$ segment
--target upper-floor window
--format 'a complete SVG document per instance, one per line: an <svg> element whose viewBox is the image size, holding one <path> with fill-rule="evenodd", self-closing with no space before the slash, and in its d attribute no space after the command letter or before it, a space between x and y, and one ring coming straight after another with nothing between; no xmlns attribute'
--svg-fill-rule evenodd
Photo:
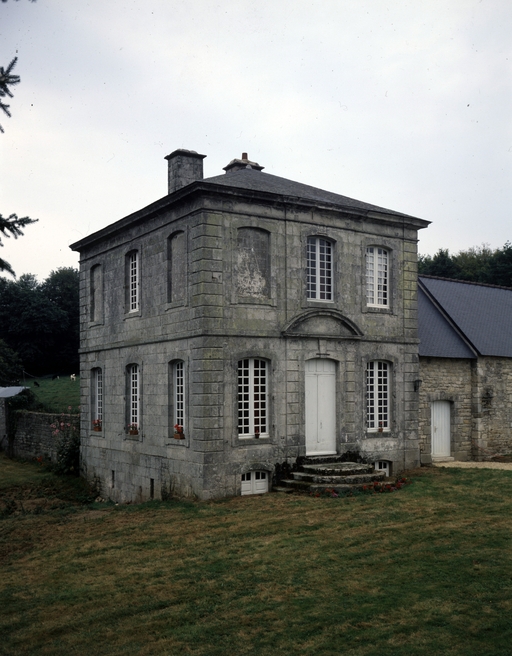
<svg viewBox="0 0 512 656"><path fill-rule="evenodd" d="M186 298L187 268L186 237L184 232L177 232L169 237L168 242L168 303L183 303Z"/></svg>
<svg viewBox="0 0 512 656"><path fill-rule="evenodd" d="M141 410L140 381L140 370L138 364L129 364L126 369L126 377L127 393L126 398L127 402L126 407L127 422L129 430L137 430L140 428Z"/></svg>
<svg viewBox="0 0 512 656"><path fill-rule="evenodd" d="M90 313L89 317L91 322L101 322L103 318L103 283L102 268L99 264L92 267L90 271Z"/></svg>
<svg viewBox="0 0 512 656"><path fill-rule="evenodd" d="M248 358L238 361L238 433L240 438L251 438L268 437L268 363L264 359Z"/></svg>
<svg viewBox="0 0 512 656"><path fill-rule="evenodd" d="M377 247L368 247L366 250L366 297L368 306L379 307L388 307L389 303L389 252L383 248Z"/></svg>
<svg viewBox="0 0 512 656"><path fill-rule="evenodd" d="M139 310L140 306L140 260L138 251L131 251L127 256L126 260L127 272L127 312L135 312Z"/></svg>
<svg viewBox="0 0 512 656"><path fill-rule="evenodd" d="M332 242L322 238L316 237L308 237L307 242L307 298L322 301L332 301L333 297L332 278Z"/></svg>
<svg viewBox="0 0 512 656"><path fill-rule="evenodd" d="M101 431L103 427L103 373L101 368L92 368L91 391L91 406L92 428L97 431Z"/></svg>
<svg viewBox="0 0 512 656"><path fill-rule="evenodd" d="M366 421L367 429L371 431L388 431L390 427L390 364L385 361L371 361L367 363L366 378L366 392L367 406Z"/></svg>

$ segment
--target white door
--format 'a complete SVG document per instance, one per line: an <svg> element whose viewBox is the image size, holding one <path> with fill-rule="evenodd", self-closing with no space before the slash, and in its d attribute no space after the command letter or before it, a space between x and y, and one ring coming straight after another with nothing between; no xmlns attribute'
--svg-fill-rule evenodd
<svg viewBox="0 0 512 656"><path fill-rule="evenodd" d="M241 495L247 495L262 494L268 492L269 487L268 483L269 481L267 472L263 471L252 471L242 475L241 490Z"/></svg>
<svg viewBox="0 0 512 656"><path fill-rule="evenodd" d="M431 427L432 449L432 457L450 457L451 453L450 426L450 402L446 401L434 401L431 405Z"/></svg>
<svg viewBox="0 0 512 656"><path fill-rule="evenodd" d="M324 455L336 453L336 376L335 363L331 360L319 359L305 361L305 409L306 431L306 455Z"/></svg>

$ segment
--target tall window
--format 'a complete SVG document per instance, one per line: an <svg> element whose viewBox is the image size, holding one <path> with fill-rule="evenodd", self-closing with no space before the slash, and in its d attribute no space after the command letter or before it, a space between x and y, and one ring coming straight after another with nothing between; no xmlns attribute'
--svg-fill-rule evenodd
<svg viewBox="0 0 512 656"><path fill-rule="evenodd" d="M184 302L186 297L187 267L186 241L184 232L179 232L172 235L168 240L168 303L175 303Z"/></svg>
<svg viewBox="0 0 512 656"><path fill-rule="evenodd" d="M367 305L375 307L387 307L389 303L389 298L388 294L389 288L389 254L387 250L376 247L368 247L366 250L366 289Z"/></svg>
<svg viewBox="0 0 512 656"><path fill-rule="evenodd" d="M127 305L128 312L134 312L139 310L140 300L140 264L138 251L132 251L127 256L127 288L128 292Z"/></svg>
<svg viewBox="0 0 512 656"><path fill-rule="evenodd" d="M102 273L101 265L96 265L91 268L90 273L90 321L94 322L98 322L102 321L103 315L103 296Z"/></svg>
<svg viewBox="0 0 512 656"><path fill-rule="evenodd" d="M332 300L332 243L324 239L316 237L308 237L307 244L307 298L312 299L330 301Z"/></svg>
<svg viewBox="0 0 512 656"><path fill-rule="evenodd" d="M103 373L101 368L94 368L92 371L91 405L92 427L96 430L102 430L103 420Z"/></svg>
<svg viewBox="0 0 512 656"><path fill-rule="evenodd" d="M390 364L384 361L372 361L367 364L366 380L367 398L367 429L374 431L388 431L390 427L390 407L389 403L390 385Z"/></svg>
<svg viewBox="0 0 512 656"><path fill-rule="evenodd" d="M185 432L185 382L184 361L178 361L173 364L173 406L174 410L173 425L176 424L182 427Z"/></svg>
<svg viewBox="0 0 512 656"><path fill-rule="evenodd" d="M245 438L268 437L268 368L266 360L249 358L238 361L238 430L239 436Z"/></svg>
<svg viewBox="0 0 512 656"><path fill-rule="evenodd" d="M135 364L130 364L127 368L127 413L128 425L138 429L140 426L140 400L140 376L139 365Z"/></svg>

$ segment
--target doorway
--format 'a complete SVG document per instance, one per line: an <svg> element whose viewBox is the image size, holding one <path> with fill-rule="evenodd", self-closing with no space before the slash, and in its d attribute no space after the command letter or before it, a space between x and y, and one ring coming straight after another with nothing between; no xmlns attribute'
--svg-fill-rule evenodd
<svg viewBox="0 0 512 656"><path fill-rule="evenodd" d="M431 404L431 432L432 454L432 458L449 458L451 455L451 403L448 401L433 401Z"/></svg>
<svg viewBox="0 0 512 656"><path fill-rule="evenodd" d="M306 433L306 455L327 455L336 453L336 366L334 361L325 359L312 359L305 362L305 411Z"/></svg>

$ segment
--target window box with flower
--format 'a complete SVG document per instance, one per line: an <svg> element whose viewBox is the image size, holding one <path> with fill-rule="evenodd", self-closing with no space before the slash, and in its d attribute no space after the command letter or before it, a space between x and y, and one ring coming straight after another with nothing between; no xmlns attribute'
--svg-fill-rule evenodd
<svg viewBox="0 0 512 656"><path fill-rule="evenodd" d="M139 428L137 423L132 423L127 426L127 431L129 435L138 435L139 433Z"/></svg>
<svg viewBox="0 0 512 656"><path fill-rule="evenodd" d="M93 431L97 432L101 432L102 430L102 420L100 419L96 419L92 421Z"/></svg>
<svg viewBox="0 0 512 656"><path fill-rule="evenodd" d="M185 435L183 430L183 426L175 423L174 428L174 439L181 439L181 440L185 439Z"/></svg>

